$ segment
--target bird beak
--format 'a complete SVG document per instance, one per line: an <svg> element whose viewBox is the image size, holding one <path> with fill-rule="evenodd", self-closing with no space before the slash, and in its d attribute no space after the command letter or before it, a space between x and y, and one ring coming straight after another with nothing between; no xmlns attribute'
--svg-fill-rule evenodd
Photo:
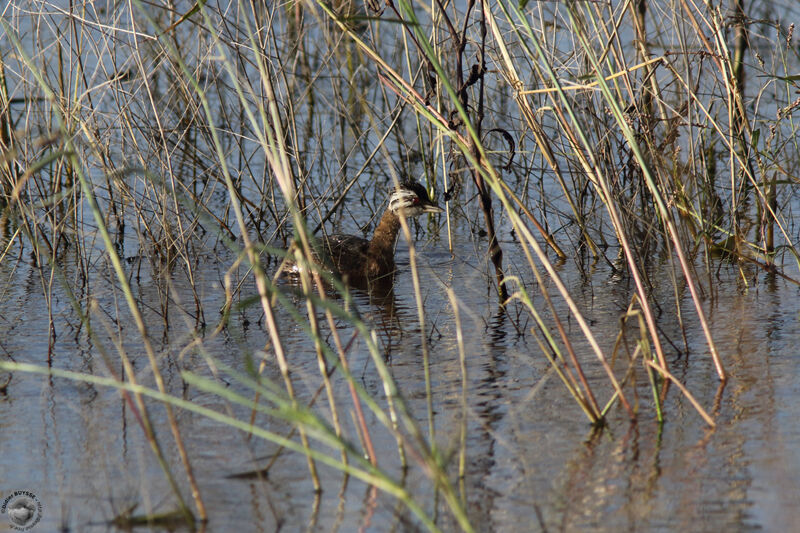
<svg viewBox="0 0 800 533"><path fill-rule="evenodd" d="M440 213L444 211L442 208L435 204L430 203L432 204L425 204L423 207L423 212L430 213Z"/></svg>

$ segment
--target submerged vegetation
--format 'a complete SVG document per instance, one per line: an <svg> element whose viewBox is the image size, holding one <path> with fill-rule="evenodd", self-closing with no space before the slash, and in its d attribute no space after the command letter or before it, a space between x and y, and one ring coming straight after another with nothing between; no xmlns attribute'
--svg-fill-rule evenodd
<svg viewBox="0 0 800 533"><path fill-rule="evenodd" d="M46 375L118 391L173 491L175 507L158 515L193 522L209 519L180 414L187 411L304 456L313 489L321 490L320 464L396 497L425 528L472 527L464 492L466 421L452 451L436 439L427 313L413 235L423 226L439 248L473 261L498 312L506 313L532 353L548 361L591 424L601 428L615 410L631 420L662 419L669 394L686 398L710 428L715 418L670 367L673 354L688 355L689 345L658 327L665 314L703 331L711 364L723 385L726 363L704 314L721 264L734 264L743 290L762 272L796 283L800 276L797 241L798 125L793 117L800 105L800 54L793 25L772 12L747 15L740 0L728 7L679 1L587 2L468 1L464 2L209 2L166 4L135 1L128 3L9 2L0 16L0 294L7 294L21 263L37 269L49 315L48 354L3 354L0 363L11 389L18 374ZM447 210L419 222L402 219L401 240L407 243L420 349L426 380L425 416L412 409L379 337L388 334L369 320L351 290L313 262L314 240L336 227L370 234L394 185L409 178L421 180ZM561 277L565 261L587 276L601 264L627 283L627 303L616 339L598 339L583 305ZM466 420L468 388L457 279L440 285L456 328L445 334L462 358L461 414ZM256 313L264 350L243 349L235 364L221 360L216 339L241 336L248 310ZM93 356L93 365L56 357L55 342L65 323ZM408 469L422 471L440 500L422 502L404 480ZM198 280L198 270L215 261L224 273L212 295ZM361 369L352 369L353 345L369 357L367 372L381 380L378 388L366 387ZM309 353L288 353L286 330L300 327ZM307 266L294 284L275 274L286 259ZM168 374L187 356L199 356L208 367L182 371L177 384ZM298 378L297 359L317 358L318 376ZM453 226L469 225L474 246L458 245ZM189 400L188 388L219 399L213 408ZM396 447L376 450L374 435L388 435ZM126 510L124 523L159 523L160 517L132 518ZM587 379L587 367L599 368L605 379ZM372 302L392 314L383 294ZM143 290L158 303L143 305ZM164 449L177 449L177 463ZM284 460L279 450L269 464Z"/></svg>

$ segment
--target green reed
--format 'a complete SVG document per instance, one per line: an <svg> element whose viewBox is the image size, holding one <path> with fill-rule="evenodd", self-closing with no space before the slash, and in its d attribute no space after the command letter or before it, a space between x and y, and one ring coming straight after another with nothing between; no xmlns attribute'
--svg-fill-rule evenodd
<svg viewBox="0 0 800 533"><path fill-rule="evenodd" d="M304 457L315 492L323 488L317 464L324 464L393 496L429 530L441 529L438 506L424 503L403 483L406 468L423 472L454 522L470 531L464 484L467 451L468 375L457 296L447 286L462 374L459 452L454 466L437 439L428 327L418 262L409 227L404 221L424 367L426 424L412 411L379 346L377 329L362 318L349 290L312 263L314 238L325 225L347 216L346 200L358 199L373 215L380 212L377 196L405 175L423 176L430 190L448 194L446 225L452 250L451 224L460 213L479 211L487 239L478 261L491 266L485 281L501 310L515 307L536 325L529 334L591 424L602 426L616 405L631 419L639 418L635 374L644 372L650 387L654 417L663 422L665 383L673 383L710 427L715 421L671 371L654 307L675 309L680 321L697 321L721 382L727 375L704 311L704 276L720 261L734 261L746 281L750 267L793 278L800 259L792 239L791 186L798 181L791 167L799 152L794 121L797 55L790 30L775 27L776 63L747 67L746 26L738 19L732 51L726 43L724 14L708 5L702 13L681 1L675 48L666 52L647 37L657 5L640 2L628 11L593 1L552 6L475 0L462 8L436 0L425 6L405 0L389 0L384 11L358 16L349 8L318 1L271 6L239 2L233 18L202 2L178 15L135 2L130 16L136 21L131 42L115 43L76 16L57 35L53 63L44 45L31 58L15 27L4 18L0 55L0 206L17 227L0 253L0 261L11 261L13 247L33 247L53 325L52 294L63 289L112 377L0 360L1 369L80 381L114 389L130 404L187 522L208 518L175 410L186 410ZM131 230L159 290L164 330L168 330L175 278L184 275L193 295L194 321L183 324L189 338L181 352L200 353L219 378L236 382L240 393L189 371L182 374L183 384L250 410L250 419L198 406L170 391L161 376L166 360L153 345L154 330L130 282L138 273L123 262L122 248ZM558 269L563 260L612 262L634 286L612 352L597 337ZM206 346L230 327L234 312L256 308L266 324L262 359L243 354L243 369L223 366ZM201 254L219 243L234 257L223 282L224 305L219 318L204 306L194 280ZM300 399L297 364L288 352L280 316L290 316L313 346L322 407ZM108 348L92 324L99 321L112 339L114 327L107 317L119 322L131 316L156 386L141 386L122 341ZM163 404L196 511L189 509L153 424L149 403ZM127 310L102 309L92 294L98 252L107 261ZM674 302L656 302L648 257L653 250L670 260ZM382 387L382 397L369 393L351 369L351 345L363 342ZM775 117L749 102L744 80L780 88ZM298 287L287 288L269 275L275 264L288 259L307 266ZM553 185L532 192L528 179L537 160ZM9 93L12 55L14 76L30 77L22 96ZM256 424L257 415L288 424L285 434ZM375 450L373 435L390 434L397 449ZM598 364L607 383L590 385L586 366ZM575 324L589 353L581 353L566 323ZM515 242L497 238L503 220L514 230ZM557 227L545 213L554 205L567 224ZM511 246L524 262L512 266L503 261ZM63 264L70 257L81 275L67 276ZM620 28L633 28L637 44L627 43ZM189 23L197 39L186 43L180 36ZM280 384L264 377L267 368L278 368ZM25 122L12 101L31 106ZM681 314L680 302L689 297L694 314ZM130 60L120 62L116 47L126 46ZM639 328L634 344L627 346L630 328ZM89 56L99 60L94 72L85 62ZM748 68L759 70L762 77L747 78ZM391 469L395 453L403 473ZM330 139L316 150L313 139Z"/></svg>

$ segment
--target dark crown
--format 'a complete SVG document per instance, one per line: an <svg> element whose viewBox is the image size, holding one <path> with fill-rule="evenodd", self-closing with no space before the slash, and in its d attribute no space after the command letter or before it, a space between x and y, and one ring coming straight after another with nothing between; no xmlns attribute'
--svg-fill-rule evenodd
<svg viewBox="0 0 800 533"><path fill-rule="evenodd" d="M401 183L393 192L390 196L388 208L397 215L401 209L406 217L415 217L427 212L430 213L436 213L444 211L436 203L431 200L424 186L415 181L408 180Z"/></svg>

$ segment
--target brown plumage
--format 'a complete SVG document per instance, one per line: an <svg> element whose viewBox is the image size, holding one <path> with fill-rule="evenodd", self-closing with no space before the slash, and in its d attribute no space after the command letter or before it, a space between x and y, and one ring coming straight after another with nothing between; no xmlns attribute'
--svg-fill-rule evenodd
<svg viewBox="0 0 800 533"><path fill-rule="evenodd" d="M430 199L425 188L416 181L406 181L394 190L389 198L388 206L370 240L353 235L333 234L321 239L315 260L347 283L357 287L364 287L373 282L391 277L395 270L394 255L394 247L401 226L399 217L401 213L407 218L419 216L424 213L438 213L444 211ZM291 274L297 274L299 266L291 264L284 270ZM319 257L319 249L323 252L323 257Z"/></svg>

